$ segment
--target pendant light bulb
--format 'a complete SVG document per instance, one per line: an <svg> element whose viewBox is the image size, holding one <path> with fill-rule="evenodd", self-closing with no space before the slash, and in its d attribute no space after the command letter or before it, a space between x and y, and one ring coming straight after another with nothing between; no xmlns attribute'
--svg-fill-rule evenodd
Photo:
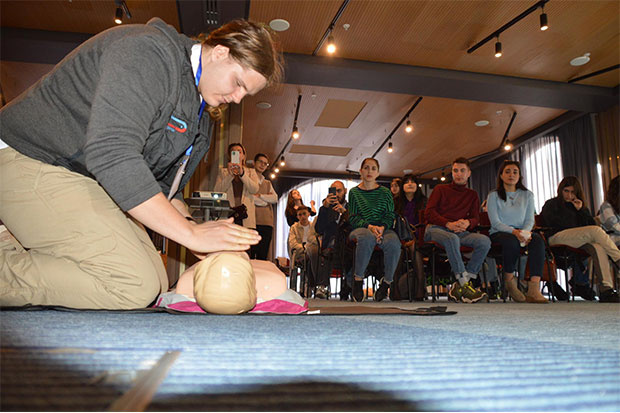
<svg viewBox="0 0 620 413"><path fill-rule="evenodd" d="M413 131L413 127L411 121L408 119L406 123L405 131L408 133L411 133Z"/></svg>
<svg viewBox="0 0 620 413"><path fill-rule="evenodd" d="M291 135L293 139L299 139L300 135L300 134L298 130L297 126L294 126L292 130L292 135Z"/></svg>
<svg viewBox="0 0 620 413"><path fill-rule="evenodd" d="M275 179L276 178L276 174L275 173L271 173L270 176L271 179Z"/></svg>
<svg viewBox="0 0 620 413"><path fill-rule="evenodd" d="M391 153L393 152L393 148L392 143L390 140L388 147L387 151L389 152L387 153Z"/></svg>
<svg viewBox="0 0 620 413"><path fill-rule="evenodd" d="M335 53L336 50L336 46L334 40L334 38L331 34L329 37L328 35L327 47L327 51L330 55L331 54Z"/></svg>
<svg viewBox="0 0 620 413"><path fill-rule="evenodd" d="M508 152L508 151L512 150L513 146L509 140L507 140L504 146L504 150Z"/></svg>
<svg viewBox="0 0 620 413"><path fill-rule="evenodd" d="M442 171L440 179L442 182L446 180L446 178L444 172Z"/></svg>
<svg viewBox="0 0 620 413"><path fill-rule="evenodd" d="M123 12L122 6L121 8L120 6L116 8L116 9L114 22L117 24L122 24Z"/></svg>
<svg viewBox="0 0 620 413"><path fill-rule="evenodd" d="M495 44L495 57L498 58L502 56L502 45L498 37L497 40Z"/></svg>
<svg viewBox="0 0 620 413"><path fill-rule="evenodd" d="M282 156L280 160L280 166L283 167L286 165L284 157Z"/></svg>
<svg viewBox="0 0 620 413"><path fill-rule="evenodd" d="M274 170L275 173L279 173L280 171L280 170L277 166Z"/></svg>
<svg viewBox="0 0 620 413"><path fill-rule="evenodd" d="M545 14L543 8L543 12L540 16L540 29L541 31L545 31L549 28L548 24L548 20L546 12Z"/></svg>

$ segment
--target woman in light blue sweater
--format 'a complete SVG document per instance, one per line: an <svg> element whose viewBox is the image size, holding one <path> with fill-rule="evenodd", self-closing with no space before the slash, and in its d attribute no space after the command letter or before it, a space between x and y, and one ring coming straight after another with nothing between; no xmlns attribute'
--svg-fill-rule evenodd
<svg viewBox="0 0 620 413"><path fill-rule="evenodd" d="M492 192L488 195L487 202L488 213L491 224L490 237L492 242L502 245L504 279L509 295L517 302L547 303L540 291L540 281L544 263L544 242L538 234L530 232L534 225L534 206L533 193L523 186L519 162L506 160L500 168L497 180L497 190ZM522 245L526 246L528 251L528 261L531 277L528 283L527 295L523 295L518 288L514 273Z"/></svg>

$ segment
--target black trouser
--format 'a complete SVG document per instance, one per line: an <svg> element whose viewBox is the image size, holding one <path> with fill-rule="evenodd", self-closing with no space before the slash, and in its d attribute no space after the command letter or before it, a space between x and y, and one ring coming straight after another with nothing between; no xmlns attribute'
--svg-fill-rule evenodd
<svg viewBox="0 0 620 413"><path fill-rule="evenodd" d="M263 260L267 260L269 249L271 243L273 231L273 227L264 225L257 225L256 229L261 237L261 239L259 243L251 247L250 252L250 258L253 259Z"/></svg>
<svg viewBox="0 0 620 413"><path fill-rule="evenodd" d="M520 255L520 243L516 236L510 233L502 232L498 232L489 236L492 242L501 244L502 248L503 264L503 269L504 273L514 273L518 259ZM545 245L540 235L536 233L532 233L532 240L527 244L528 258L528 264L531 276L542 276L545 254Z"/></svg>

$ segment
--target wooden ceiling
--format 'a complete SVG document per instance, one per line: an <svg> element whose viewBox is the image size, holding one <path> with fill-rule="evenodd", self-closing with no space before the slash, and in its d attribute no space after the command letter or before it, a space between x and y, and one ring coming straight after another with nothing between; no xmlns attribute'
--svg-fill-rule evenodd
<svg viewBox="0 0 620 413"><path fill-rule="evenodd" d="M533 5L536 1L400 1L354 0L349 2L332 31L338 49L332 59L349 59L563 82L619 63L619 1L550 1L545 7L550 27L546 32L539 30L539 11L534 12L500 35L504 54L499 60L493 56L494 40L469 55L467 49ZM412 95L294 84L287 84L276 89L266 90L244 101L244 140L250 153L260 151L276 156L285 145L291 133L298 93L303 95L297 124L302 134L300 143L354 148L346 157L286 154L288 170L343 172L347 169L357 170L362 159L373 154L402 118L418 96ZM518 113L508 137L514 139L561 115L565 109L485 101L452 99L425 96L410 118L416 128L412 134L406 134L402 125L393 136L394 153L387 154L387 145L376 155L382 165L382 174L397 176L406 168L421 174L450 163L457 156L473 157L498 148L513 112ZM343 2L334 0L316 1L252 0L249 18L265 22L278 18L287 20L292 27L278 34L282 48L287 53L311 55ZM367 101L367 105L348 129L322 128L313 126L328 99L345 99ZM616 70L578 83L610 88L618 85L620 71ZM592 61L581 67L570 66L570 60L589 52ZM272 109L258 109L255 104L261 101L272 103ZM489 126L476 127L473 122L484 119L489 120ZM316 55L328 56L323 46ZM439 176L438 169L430 175Z"/></svg>
<svg viewBox="0 0 620 413"><path fill-rule="evenodd" d="M333 33L338 49L334 57L495 74L558 81L564 81L611 66L619 62L619 29L620 1L549 1L545 7L550 27L547 31L539 30L539 11L534 12L501 34L503 57L494 59L494 41L489 42L471 54L466 53L469 48L533 5L536 1L513 0L509 1L419 1L352 0L347 6L335 26ZM283 50L290 53L311 54L343 2L331 0L322 1L252 0L250 10L250 19L267 22L277 17L289 21L291 28L280 34ZM619 83L617 70L613 75L593 78L582 83L601 86L614 87ZM576 67L569 65L570 59L590 52L592 60L584 66ZM323 46L317 55L328 55ZM347 31L342 27L345 23L351 25Z"/></svg>
<svg viewBox="0 0 620 413"><path fill-rule="evenodd" d="M616 102L620 73L616 70L569 85L568 80L620 63L620 5L618 1L550 0L545 7L550 27L545 33L538 29L539 9L500 35L504 54L499 60L493 56L493 40L469 55L466 50L534 4L535 0L488 1L440 0L423 1L351 0L335 25L333 32L338 48L334 56L328 57L323 47L315 58L320 64L312 69L318 78L338 73L344 81L322 82L292 70L292 54L310 56L343 3L339 0L220 0L220 4L232 5L249 12L249 18L266 23L276 18L286 19L292 27L278 34L280 45L290 64L287 83L263 91L243 101L243 141L250 153L263 152L274 158L285 146L291 133L298 94L302 95L298 123L302 135L298 144L352 148L347 156L325 156L285 152L287 163L286 171L345 173L346 169L357 170L361 159L374 153L419 96L410 82L404 81L401 88L387 85L396 77L379 69L363 76L351 69L355 64L372 62L389 67L396 73L417 68L432 68L439 77L410 116L415 129L408 135L400 127L391 138L395 152L389 155L384 147L377 155L384 175L399 176L405 168L420 174L446 165L457 156L475 157L498 147L513 113L517 114L508 138L515 139L552 121L573 107L542 100L545 95L560 92L578 99L614 93ZM113 26L114 0L75 0L17 1L1 0L0 21L2 28L93 34ZM131 23L144 23L157 15L179 30L192 26L184 16L195 14L196 7L207 0L125 0L132 14ZM33 60L1 58L0 80L4 94L9 100L52 66ZM367 104L347 129L319 127L314 125L329 99L361 101ZM568 61L589 52L592 60L584 66L574 67ZM529 81L518 94L495 86ZM469 92L458 93L460 76L468 79ZM490 121L488 126L476 127L473 122L483 119ZM257 102L270 102L271 109L259 109ZM440 169L427 176L439 176ZM443 84L440 76L450 76ZM436 69L446 69L448 75Z"/></svg>

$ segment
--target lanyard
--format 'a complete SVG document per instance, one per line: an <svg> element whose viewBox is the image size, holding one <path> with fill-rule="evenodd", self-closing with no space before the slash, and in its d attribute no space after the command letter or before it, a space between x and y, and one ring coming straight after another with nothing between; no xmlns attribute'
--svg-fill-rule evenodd
<svg viewBox="0 0 620 413"><path fill-rule="evenodd" d="M197 88L202 74L202 48L199 61L199 64L196 75L196 79L195 82ZM206 101L202 97L202 102L199 111L198 117L199 123L203 113L206 105Z"/></svg>
<svg viewBox="0 0 620 413"><path fill-rule="evenodd" d="M199 64L196 75L195 84L197 88L201 79L202 71L202 48L201 48L199 60ZM199 110L198 119L198 123L200 123L206 104L205 98L201 98L202 102ZM193 145L190 145L185 154L185 157L188 158L191 154L193 149ZM186 158L182 164L184 164L188 161Z"/></svg>

